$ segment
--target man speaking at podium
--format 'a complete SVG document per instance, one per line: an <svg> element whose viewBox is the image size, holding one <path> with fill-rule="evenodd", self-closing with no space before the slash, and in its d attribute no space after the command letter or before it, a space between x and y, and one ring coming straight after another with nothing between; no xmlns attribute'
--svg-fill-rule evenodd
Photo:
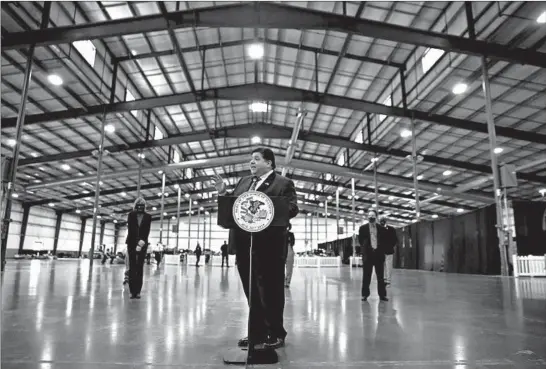
<svg viewBox="0 0 546 369"><path fill-rule="evenodd" d="M252 313L249 320L249 334L254 350L273 349L283 346L287 333L283 327L285 263L287 252L287 242L286 227L270 227L262 231L254 234L252 268ZM289 215L291 219L298 214L297 197L293 181L275 172L275 156L272 150L265 148L257 148L251 153L250 164L251 176L247 176L240 179L230 196L239 196L247 191L257 191L262 192L270 197L282 196L289 200ZM230 230L229 240L230 244L235 246L238 271L240 276L247 299L249 294L250 240L250 233L237 228ZM216 189L221 197L227 194L226 185L220 176L214 177ZM248 346L248 337L239 340L238 346L243 347Z"/></svg>

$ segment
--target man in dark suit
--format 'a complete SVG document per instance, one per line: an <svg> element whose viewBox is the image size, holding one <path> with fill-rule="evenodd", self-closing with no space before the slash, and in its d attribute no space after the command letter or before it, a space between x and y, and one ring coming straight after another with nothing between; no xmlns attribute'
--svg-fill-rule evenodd
<svg viewBox="0 0 546 369"><path fill-rule="evenodd" d="M368 211L368 219L369 223L360 227L359 232L359 241L362 249L363 267L362 296L362 300L366 301L370 294L370 285L372 273L374 267L377 279L378 293L381 301L388 301L384 278L385 246L386 230L376 222L377 218L377 212L373 210Z"/></svg>
<svg viewBox="0 0 546 369"><path fill-rule="evenodd" d="M287 333L283 325L284 299L284 286L287 234L286 227L270 227L262 231L254 234L252 260L252 307L249 322L249 336L240 340L238 345L242 347L248 346L249 337L255 351L271 348L277 348L283 346ZM289 207L290 219L298 214L297 197L294 182L278 174L274 170L276 166L274 153L270 149L258 148L252 152L250 160L250 170L252 175L240 179L231 195L238 196L247 191L253 190L262 192L271 197L278 196L285 196L289 201ZM249 292L250 244L250 234L237 228L230 230L229 246L235 248L237 265L243 287L248 300ZM215 176L215 183L219 196L227 193L225 182L220 176Z"/></svg>
<svg viewBox="0 0 546 369"><path fill-rule="evenodd" d="M229 267L228 248L227 242L225 240L224 243L221 247L222 263L222 267L224 267L224 259L228 268Z"/></svg>
<svg viewBox="0 0 546 369"><path fill-rule="evenodd" d="M129 213L127 222L128 226L128 233L126 241L129 260L129 287L131 295L131 299L136 298L139 300L143 282L143 270L144 262L146 257L151 223L151 215L145 212L146 202L141 196L135 201L133 210Z"/></svg>
<svg viewBox="0 0 546 369"><path fill-rule="evenodd" d="M384 215L380 219L380 224L385 228L386 232L386 240L384 249L385 253L385 283L388 287L391 283L392 272L393 266L393 257L394 251L398 244L398 240L395 229L387 223L387 219Z"/></svg>

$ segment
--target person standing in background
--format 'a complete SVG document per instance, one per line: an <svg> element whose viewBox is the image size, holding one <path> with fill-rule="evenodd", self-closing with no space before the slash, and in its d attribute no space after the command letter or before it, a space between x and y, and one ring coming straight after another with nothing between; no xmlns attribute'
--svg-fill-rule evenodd
<svg viewBox="0 0 546 369"><path fill-rule="evenodd" d="M129 287L131 295L131 299L136 298L139 300L143 282L143 269L148 247L148 239L152 220L151 215L145 212L146 202L141 196L135 200L133 211L129 213L127 222L128 228L128 233L126 241L129 261Z"/></svg>
<svg viewBox="0 0 546 369"><path fill-rule="evenodd" d="M384 227L386 231L385 238L385 245L384 249L385 253L385 272L384 270L385 278L385 285L388 286L391 284L392 273L393 267L393 256L395 249L398 245L398 241L395 229L391 226L387 224L387 219L384 215L380 219L380 224Z"/></svg>
<svg viewBox="0 0 546 369"><path fill-rule="evenodd" d="M290 287L291 280L293 272L294 260L295 253L294 252L293 247L295 243L295 237L293 232L291 232L292 224L291 226L291 222L288 227L287 238L287 251L286 264L286 268L285 287L288 288Z"/></svg>
<svg viewBox="0 0 546 369"><path fill-rule="evenodd" d="M384 277L384 271L385 255L384 250L386 229L376 223L377 215L375 210L368 211L368 219L369 223L360 227L359 232L359 241L362 249L363 269L362 294L362 301L366 301L370 294L370 285L372 273L375 267L375 272L377 279L378 294L381 301L388 301Z"/></svg>
<svg viewBox="0 0 546 369"><path fill-rule="evenodd" d="M222 263L222 267L224 267L224 259L226 262L227 267L229 267L228 248L227 242L225 240L224 243L221 247Z"/></svg>
<svg viewBox="0 0 546 369"><path fill-rule="evenodd" d="M198 243L194 251L194 253L196 257L196 267L199 267L199 264L200 258L202 254L202 250L199 244L200 243Z"/></svg>

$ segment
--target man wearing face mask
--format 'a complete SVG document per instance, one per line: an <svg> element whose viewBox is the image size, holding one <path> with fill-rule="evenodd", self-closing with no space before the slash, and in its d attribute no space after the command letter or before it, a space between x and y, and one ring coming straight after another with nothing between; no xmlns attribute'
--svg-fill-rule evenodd
<svg viewBox="0 0 546 369"><path fill-rule="evenodd" d="M386 238L385 245L385 281L386 286L389 286L391 284L391 280L393 265L393 257L394 251L398 244L398 238L397 240L396 230L391 226L387 224L387 219L384 215L380 219L380 223L385 229Z"/></svg>
<svg viewBox="0 0 546 369"><path fill-rule="evenodd" d="M131 295L131 299L138 298L139 300L143 282L143 272L144 262L146 257L151 223L151 215L145 212L146 202L141 196L135 200L133 211L129 212L127 223L128 229L128 233L126 241L127 247L127 252L129 260L129 287Z"/></svg>
<svg viewBox="0 0 546 369"><path fill-rule="evenodd" d="M368 212L368 219L369 223L360 227L359 232L359 241L362 249L363 267L362 296L362 301L366 301L370 294L370 285L372 273L374 267L377 280L377 284L378 294L381 301L388 301L384 277L385 250L386 234L386 229L376 223L377 213L374 209Z"/></svg>
<svg viewBox="0 0 546 369"><path fill-rule="evenodd" d="M248 302L249 288L250 284L252 288L251 315L249 321L249 336L239 340L238 345L242 347L248 347L249 337L254 350L274 349L283 346L287 333L283 326L283 316L285 299L284 292L285 266L287 247L287 229L283 227L270 227L253 235L252 274L253 281L249 281L250 255L250 234L237 228L230 230L229 244L235 246L237 266ZM290 219L298 214L297 197L293 181L286 178L275 172L275 157L272 150L265 148L257 148L252 153L250 159L250 166L251 176L241 178L230 196L238 196L247 191L260 191L271 197L284 196L289 200L289 207ZM226 185L220 176L214 177L216 189L220 196L227 194Z"/></svg>

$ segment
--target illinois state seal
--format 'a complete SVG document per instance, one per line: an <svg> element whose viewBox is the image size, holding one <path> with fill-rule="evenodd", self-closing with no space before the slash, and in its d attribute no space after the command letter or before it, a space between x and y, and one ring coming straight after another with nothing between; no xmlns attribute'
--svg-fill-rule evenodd
<svg viewBox="0 0 546 369"><path fill-rule="evenodd" d="M268 196L261 192L255 191L249 191L240 195L235 201L233 207L233 217L237 225L243 230L252 233L259 232L267 228L271 223L274 217L274 206L272 201Z"/></svg>

